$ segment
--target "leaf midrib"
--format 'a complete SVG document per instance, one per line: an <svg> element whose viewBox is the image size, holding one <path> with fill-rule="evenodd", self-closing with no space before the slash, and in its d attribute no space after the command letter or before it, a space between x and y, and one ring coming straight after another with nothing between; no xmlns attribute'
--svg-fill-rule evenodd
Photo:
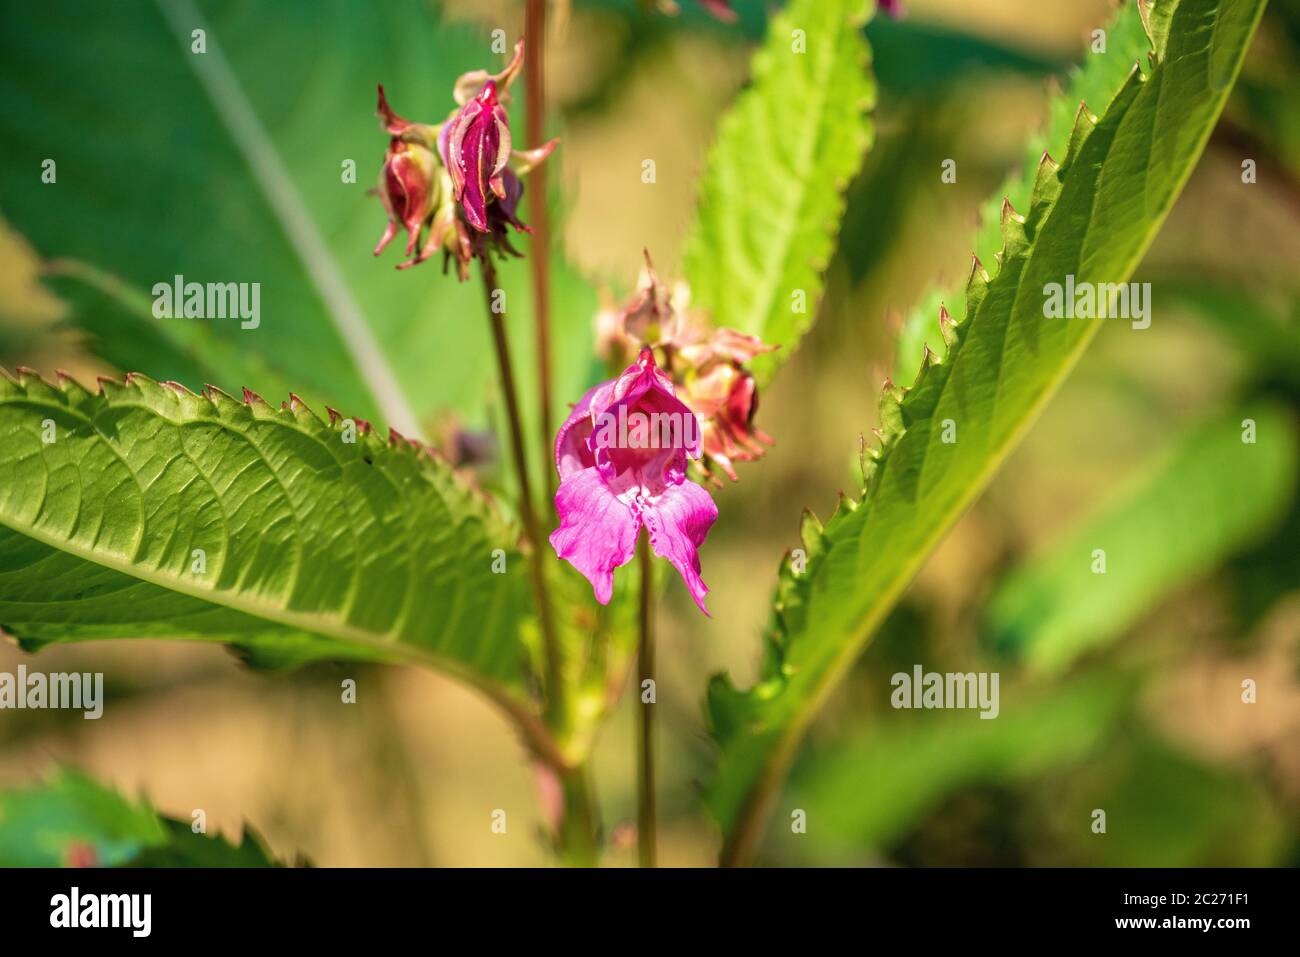
<svg viewBox="0 0 1300 957"><path fill-rule="evenodd" d="M809 183L808 171L814 164L816 148L823 141L824 119L824 108L830 97L828 77L833 74L842 43L845 29L855 29L849 21L836 23L836 35L828 56L818 63L815 70L816 107L806 113L816 119L810 126L814 135L797 138L803 147L794 168L799 187L797 199L788 205L788 210L797 213L804 209L808 196L814 187L826 188L826 184ZM754 311L758 318L758 328L750 331L757 336L763 334L775 300L775 291L783 280L786 270L775 268L784 264L794 247L794 239L798 233L799 215L787 215L781 219L786 226L781 243L766 244L768 249L773 250L764 261L765 268L761 274L772 278L762 286L763 304ZM781 131L773 130L773 136L779 136Z"/></svg>

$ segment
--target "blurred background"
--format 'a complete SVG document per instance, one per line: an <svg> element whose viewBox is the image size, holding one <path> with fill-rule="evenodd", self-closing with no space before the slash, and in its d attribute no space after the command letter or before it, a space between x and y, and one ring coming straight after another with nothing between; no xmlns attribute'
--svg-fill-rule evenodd
<svg viewBox="0 0 1300 957"><path fill-rule="evenodd" d="M1252 479L1228 473L1210 435L1212 424L1252 416L1295 434L1300 402L1300 2L1273 0L1219 129L1135 280L1153 282L1153 325L1140 334L1110 323L988 492L943 543L816 723L779 801L760 864L1300 865L1300 506L1290 461ZM282 398L291 387L314 405L370 410L254 182L185 62L175 27L153 2L98 6L53 0L7 16L0 70L0 364L92 378L125 370ZM703 619L674 584L660 614L661 862L712 865L719 838L697 794L712 761L701 705L708 675L726 669L742 686L753 679L780 556L796 543L801 506L827 515L839 491L856 492L858 437L876 424L878 388L893 366L897 324L936 285L965 277L977 209L1023 155L1025 139L1043 122L1048 93L1111 15L1109 0L909 0L907 18L868 25L879 86L875 144L854 184L817 324L763 398L757 422L777 445L718 495L721 515L702 553L713 618ZM545 865L533 776L509 727L481 698L446 679L406 669L317 666L285 677L250 673L219 647L116 641L50 648L34 658L0 642L0 670L104 671L109 699L98 722L74 712L0 712L0 788L27 786L59 764L75 765L183 820L202 807L211 828L233 836L251 821L278 854L328 865ZM369 253L385 225L379 201L366 195L387 145L373 114L377 80L401 114L436 123L459 72L496 63L491 31L522 32L523 4L490 0L198 4L431 435L490 424L496 406L478 288L440 275L436 262L400 275ZM551 162L558 387L573 400L600 370L590 348L599 295L625 296L648 247L663 277L672 277L716 120L744 83L766 5L740 2L736 23L719 23L690 0L673 17L630 0L576 0L553 8L547 42L550 125L563 142ZM157 324L138 292L174 272L265 283L259 333ZM930 671L1000 671L1000 719L891 710L889 676L920 662ZM595 765L613 865L634 863L634 726L626 699L599 740ZM1100 602L1064 554L1101 536L1135 569ZM505 271L519 366L531 367L526 263ZM339 705L341 678L358 678L357 705ZM40 158L57 158L58 185L40 183ZM1108 834L1091 833L1091 808L1107 809ZM808 812L806 835L785 826L794 807ZM943 159L958 160L957 184L939 183ZM1242 158L1258 161L1258 183L1242 183ZM656 159L656 184L640 183L642 159ZM507 810L508 833L491 833L492 810ZM1243 680L1256 683L1257 703L1242 704ZM339 180L351 158L358 182Z"/></svg>

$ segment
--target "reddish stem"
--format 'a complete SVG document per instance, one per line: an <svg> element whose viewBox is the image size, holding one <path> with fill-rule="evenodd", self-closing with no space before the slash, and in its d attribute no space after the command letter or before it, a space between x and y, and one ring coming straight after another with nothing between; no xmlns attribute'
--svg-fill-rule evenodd
<svg viewBox="0 0 1300 957"><path fill-rule="evenodd" d="M549 267L550 238L546 167L544 162L532 170L528 192L529 216L532 233L530 263L533 288L541 435L543 463L551 462L553 442ZM544 50L545 44L545 0L527 0L525 12L525 36L526 132L527 142L534 148L545 141L545 100ZM544 469L546 486L545 511L553 507L556 477L554 470L548 467Z"/></svg>

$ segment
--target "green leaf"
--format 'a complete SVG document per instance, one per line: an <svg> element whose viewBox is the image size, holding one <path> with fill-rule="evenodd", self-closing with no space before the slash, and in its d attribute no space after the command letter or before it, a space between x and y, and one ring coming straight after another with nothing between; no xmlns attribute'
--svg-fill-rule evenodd
<svg viewBox="0 0 1300 957"><path fill-rule="evenodd" d="M240 844L232 844L220 837L214 838L194 833L191 823L164 817L159 817L166 839L162 844L145 848L125 865L134 868L259 868L284 866L273 858L260 835L248 824L244 825L242 838ZM300 858L296 866L307 863Z"/></svg>
<svg viewBox="0 0 1300 957"><path fill-rule="evenodd" d="M377 180L388 140L375 115L376 82L383 82L396 109L413 118L437 123L452 109L451 87L461 71L502 65L486 31L446 21L437 2L393 0L359 14L350 0L284 5L177 0L104 5L93 0L55 0L14 10L0 36L0 57L7 66L0 88L0 212L53 264L55 290L70 300L96 351L122 371L137 370L199 390L207 383L281 396L290 387L316 406L329 403L418 436L444 408L456 409L466 425L484 426L496 376L481 284L444 275L438 261L398 273L396 249L377 259L371 254L387 220L379 200L366 192ZM260 282L261 322L254 330L220 319L158 319L138 307L155 285L181 274L190 282ZM510 260L500 266L524 402L533 404L531 298L526 260ZM552 291L556 343L590 341L595 293L554 255ZM586 390L588 350L556 349L556 416ZM192 53L192 29L206 29L206 53ZM42 162L56 161L57 182L41 183ZM355 182L344 182L344 163L355 163Z"/></svg>
<svg viewBox="0 0 1300 957"><path fill-rule="evenodd" d="M1131 696L1130 682L1089 676L1055 688L1001 695L1001 709L995 720L984 720L974 711L950 712L918 718L905 711L888 712L869 729L812 757L792 785L794 799L819 824L796 842L792 854L821 861L847 858L865 849L881 849L955 791L978 783L1021 780L1070 766L1086 757L1100 744Z"/></svg>
<svg viewBox="0 0 1300 957"><path fill-rule="evenodd" d="M1027 142L1022 163L980 208L980 227L973 240L973 255L984 264L992 265L997 252L1002 248L1001 208L1005 197L1016 210L1028 210L1036 171L1044 152L1059 160L1067 151L1080 103L1097 110L1111 101L1125 83L1136 62L1145 59L1152 49L1136 5L1130 0L1119 9L1106 29L1106 52L1086 54L1085 62L1069 76L1062 94L1050 98L1044 129ZM899 382L911 381L919 370L926 344L937 350L944 340L940 324L940 305L955 317L966 313L966 290L962 284L932 291L907 318L898 339L895 378Z"/></svg>
<svg viewBox="0 0 1300 957"><path fill-rule="evenodd" d="M1297 454L1295 428L1283 407L1248 407L1188 432L1156 465L1118 491L1110 503L1004 582L989 602L985 626L995 647L1040 671L1059 672L1083 652L1120 636L1175 587L1197 578L1252 541L1284 512L1294 492ZM1094 549L1104 550L1105 574L1094 574ZM1243 443L1243 421L1254 420L1254 444Z"/></svg>
<svg viewBox="0 0 1300 957"><path fill-rule="evenodd" d="M1178 0L1137 0L1136 7L1140 14L1145 29L1157 51L1162 53L1167 43L1174 10L1177 6Z"/></svg>
<svg viewBox="0 0 1300 957"><path fill-rule="evenodd" d="M783 565L760 681L748 692L738 692L724 676L711 683L708 707L722 755L707 798L724 831L723 861L744 861L758 837L759 826L799 742L818 710L938 542L981 492L1072 367L1100 325L1097 319L1046 319L1043 288L1072 274L1080 284L1126 282L1170 209L1205 145L1262 12L1263 0L1183 0L1173 12L1166 54L1145 74L1136 68L1099 119L1081 110L1063 162L1039 164L1025 218L1007 208L1002 216L1003 246L995 279L977 270L967 290L967 317L946 330L949 348L942 360L928 352L909 391L889 385L881 396L882 445L871 453L861 502L844 501L828 522L805 521L804 554ZM956 442L942 441L945 419L956 424Z"/></svg>
<svg viewBox="0 0 1300 957"><path fill-rule="evenodd" d="M873 69L882 90L900 97L912 97L959 89L965 84L984 79L981 75L999 71L1032 75L1048 73L1060 66L1040 50L1031 50L1016 45L1016 38L1008 36L1003 44L999 36L977 32L979 24L972 19L947 25L918 16L909 16L899 19L879 15L871 21L866 32L873 51Z"/></svg>
<svg viewBox="0 0 1300 957"><path fill-rule="evenodd" d="M767 38L753 59L752 86L742 93L723 119L703 176L698 211L685 245L683 271L696 302L710 311L715 324L756 335L782 348L755 360L752 368L763 383L792 352L815 318L823 275L833 253L847 185L857 171L873 134L866 112L874 103L875 89L868 66L869 49L860 29L867 16L865 0L796 0L771 21Z"/></svg>
<svg viewBox="0 0 1300 957"><path fill-rule="evenodd" d="M27 789L0 792L0 867L117 866L147 867L164 866L253 867L278 866L259 837L247 827L241 843L233 846L223 838L193 834L190 824L161 816L145 801L133 802L87 775L63 767L47 781Z"/></svg>
<svg viewBox="0 0 1300 957"><path fill-rule="evenodd" d="M229 642L258 665L287 666L322 658L415 663L437 668L464 680L521 717L527 710L527 656L519 634L529 607L515 531L443 462L400 438L380 438L365 424L333 414L327 425L295 397L277 409L250 393L242 403L214 389L201 396L136 375L121 384L105 379L98 395L63 377L56 388L29 374L0 377L0 625L28 645L132 636Z"/></svg>

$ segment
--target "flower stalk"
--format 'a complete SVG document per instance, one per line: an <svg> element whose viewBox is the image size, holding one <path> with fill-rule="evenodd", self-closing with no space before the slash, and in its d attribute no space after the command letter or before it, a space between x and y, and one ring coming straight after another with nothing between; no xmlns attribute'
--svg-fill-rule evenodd
<svg viewBox="0 0 1300 957"><path fill-rule="evenodd" d="M542 559L540 530L529 478L518 399L505 328L505 310L495 308L497 277L492 261L485 255L480 260L484 291L509 426L511 447L520 497L520 513L529 547L528 567L542 633L546 687L545 703L548 725L561 736L561 750L569 718L566 688L559 645ZM599 822L593 791L585 766L562 766L550 756L542 755L559 778L561 793L560 817L556 825L556 844L561 859L570 866L591 867L599 864Z"/></svg>
<svg viewBox="0 0 1300 957"><path fill-rule="evenodd" d="M544 463L551 457L553 440L550 311L549 257L550 247L549 212L547 201L546 170L544 163L532 171L533 185L528 197L530 218L533 231L531 246L530 266L533 290L540 432ZM525 93L527 142L536 144L543 142L545 118L545 82L544 55L546 28L546 0L527 0L525 12ZM548 512L554 499L556 478L550 469L546 469L544 510Z"/></svg>
<svg viewBox="0 0 1300 957"><path fill-rule="evenodd" d="M528 134L534 142L540 141L544 112L541 41L544 36L544 5L529 1L527 36L538 38L525 58L525 40L516 44L512 58L499 73L474 70L458 77L451 95L457 107L439 124L412 123L391 109L382 84L378 89L377 112L391 140L375 192L384 204L389 222L374 252L378 256L402 229L408 234L400 270L420 264L441 250L445 269L454 262L459 280L467 280L476 260L479 265L505 409L518 491L527 567L543 644L543 714L518 716L539 766L540 795L554 834L556 850L565 862L580 865L598 864L600 826L586 769L568 753L572 720L560 646L543 563L541 528L528 470L521 413L505 326L507 318L492 256L521 256L509 242L509 232L533 232L516 214L524 189L521 176L536 173L557 144L555 139L527 151L514 150L509 121L510 87L528 59ZM542 226L532 257L543 431L550 430L549 249L544 180L529 198ZM552 454L548 434L545 460Z"/></svg>
<svg viewBox="0 0 1300 957"><path fill-rule="evenodd" d="M648 538L642 537L638 545L638 560L640 571L638 669L638 688L641 700L638 715L638 864L645 869L657 867L657 831L655 790L653 697L646 701L646 680L653 681L655 654L653 624L653 567Z"/></svg>
<svg viewBox="0 0 1300 957"><path fill-rule="evenodd" d="M586 768L580 766L562 776L563 814L558 833L560 857L565 864L576 867L594 867L599 865L599 825L593 788Z"/></svg>
<svg viewBox="0 0 1300 957"><path fill-rule="evenodd" d="M546 706L553 727L562 727L567 720L567 709L559 646L542 561L540 527L535 509L524 449L522 424L505 327L505 309L496 307L498 284L495 268L489 257L483 256L480 260L485 299L507 414L512 454L519 490L520 514L529 548L528 567L536 602L543 643L546 678Z"/></svg>

